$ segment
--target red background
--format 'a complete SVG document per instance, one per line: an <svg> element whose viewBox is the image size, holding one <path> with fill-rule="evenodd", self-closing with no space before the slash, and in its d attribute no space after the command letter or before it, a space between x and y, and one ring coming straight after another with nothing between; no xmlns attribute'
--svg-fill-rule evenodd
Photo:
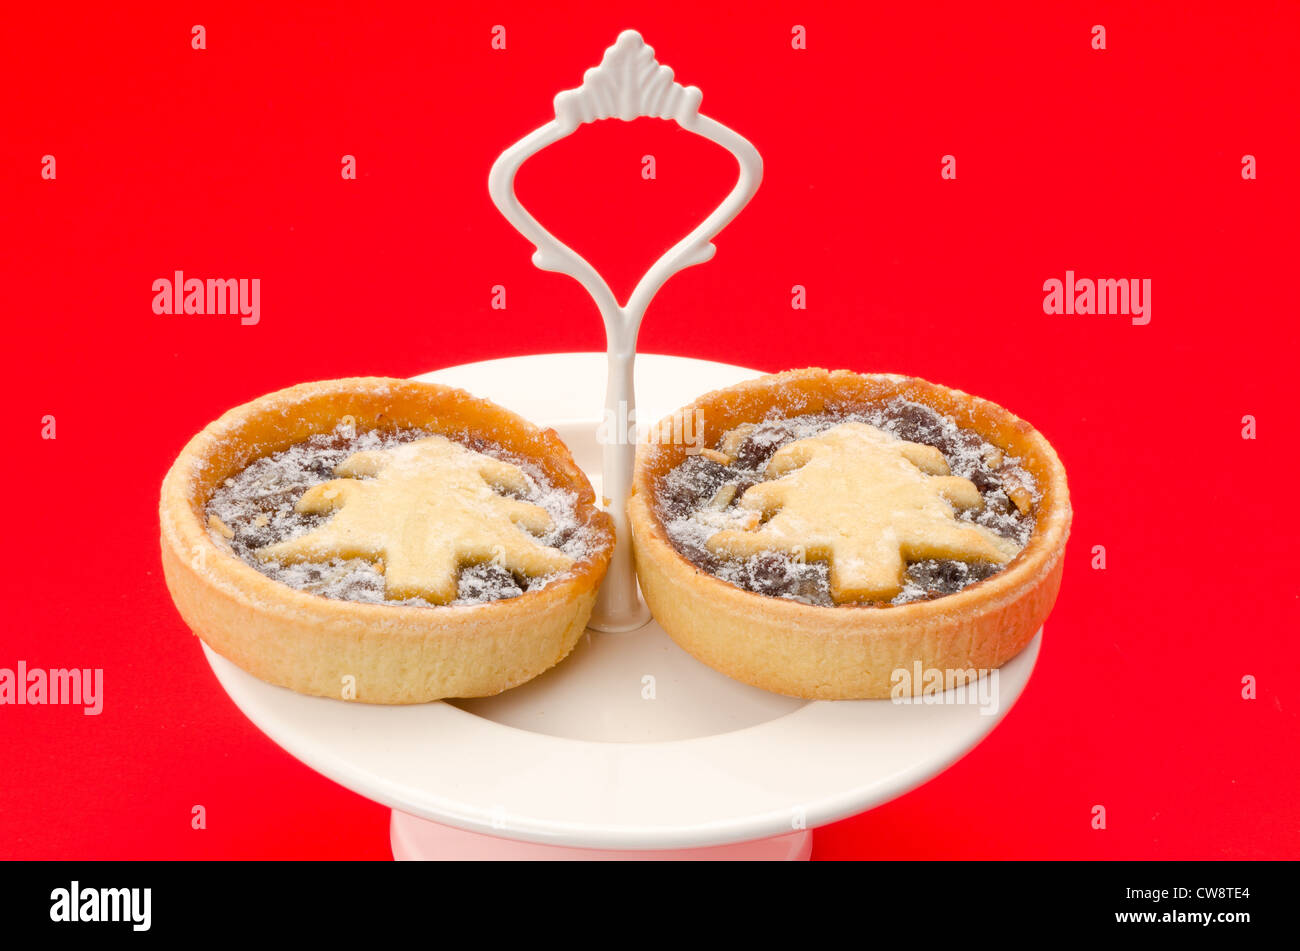
<svg viewBox="0 0 1300 951"><path fill-rule="evenodd" d="M682 81L704 89L703 111L748 136L766 159L765 181L752 204L719 238L716 260L672 279L652 305L640 348L774 369L813 365L907 372L985 395L1033 421L1054 441L1069 470L1076 514L1063 588L1034 678L1012 715L973 753L921 789L818 835L817 857L1299 857L1294 519L1297 115L1300 8L1293 3L1144 5L1142 13L1104 2L1011 8L765 4L534 5L500 2L481 12L344 3L290 14L266 5L175 5L131 13L99 5L21 4L0 33L0 191L6 435L0 665L104 667L106 702L99 718L65 707L0 707L0 855L7 857L387 857L386 811L316 775L265 739L224 696L166 595L157 554L156 495L161 476L186 439L227 407L299 381L355 374L411 375L452 364L514 354L604 348L599 322L577 283L532 267L529 247L490 205L485 177L498 152L549 118L553 93L575 86L621 29L635 25ZM730 158L664 122L589 125L523 169L522 200L623 288L725 193L735 172ZM261 277L262 321L153 315L151 282L177 269L198 277ZM1153 321L1044 315L1042 283L1069 268L1081 276L1151 278ZM791 313L791 285L807 286L808 311ZM1258 156L1258 181L1242 180L1242 155ZM340 178L341 155L357 156L358 180ZM942 155L957 156L957 180L940 180ZM508 288L507 310L489 308L493 284ZM207 27L207 50L190 49L192 24ZM490 49L492 25L507 26L507 50ZM1244 414L1258 417L1258 440L1240 438ZM193 804L207 807L208 829L190 829ZM39 438L44 414L57 416L57 440ZM792 25L807 26L807 50L791 49ZM1090 48L1092 25L1107 27L1107 50ZM41 180L42 155L56 156L57 180ZM1091 829L1093 805L1107 807L1108 829ZM1107 570L1090 567L1092 546L1106 546ZM656 155L657 179L640 178L645 153ZM1244 675L1257 677L1258 699L1241 699Z"/></svg>

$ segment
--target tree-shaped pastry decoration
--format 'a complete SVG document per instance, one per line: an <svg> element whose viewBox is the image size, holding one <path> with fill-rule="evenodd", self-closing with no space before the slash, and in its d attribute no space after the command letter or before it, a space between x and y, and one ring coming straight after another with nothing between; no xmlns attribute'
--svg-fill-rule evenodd
<svg viewBox="0 0 1300 951"><path fill-rule="evenodd" d="M327 523L302 535L257 550L259 559L291 562L357 558L383 563L386 595L390 599L422 598L438 605L457 598L459 573L463 566L491 561L508 570L532 578L568 569L574 559L530 536L551 530L552 519L543 507L498 494L497 489L522 494L531 488L526 474L516 466L469 449L438 435L388 449L353 453L334 469L337 479L311 487L294 506L299 513L336 513Z"/></svg>
<svg viewBox="0 0 1300 951"><path fill-rule="evenodd" d="M741 558L767 551L782 551L807 560L828 562L831 597L836 603L890 600L902 590L907 561L945 559L1002 564L1014 557L1019 546L979 525L956 520L956 509L980 508L983 500L972 481L952 476L943 455L933 447L901 440L875 427L860 423L843 423L818 435L790 442L775 453L764 471L771 480L751 486L737 504L765 518L753 530L723 529L711 535L706 545L715 553Z"/></svg>

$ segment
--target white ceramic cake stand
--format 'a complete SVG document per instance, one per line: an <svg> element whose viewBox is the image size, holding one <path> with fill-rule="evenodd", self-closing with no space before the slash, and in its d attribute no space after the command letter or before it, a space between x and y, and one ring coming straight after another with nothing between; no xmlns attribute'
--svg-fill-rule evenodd
<svg viewBox="0 0 1300 951"><path fill-rule="evenodd" d="M344 786L393 809L391 839L396 858L808 858L812 828L871 808L922 784L978 744L1019 696L1033 669L1041 637L997 673L996 707L974 703L896 704L890 701L807 702L770 694L720 675L684 652L653 622L630 633L589 633L569 658L531 683L488 699L389 708L306 696L264 683L208 650L207 656L222 686L242 711L275 742L306 764ZM420 378L465 388L558 431L600 492L602 450L596 439L607 355L587 353L529 356L453 367ZM638 387L643 419L653 422L705 392L758 374L756 370L677 357L644 355L638 358Z"/></svg>
<svg viewBox="0 0 1300 951"><path fill-rule="evenodd" d="M996 687L991 696L951 690L941 703L805 702L764 692L729 679L686 655L649 616L635 585L624 505L631 482L635 430L629 418L653 423L708 391L758 375L756 370L676 357L635 355L638 329L653 295L672 275L714 255L712 240L752 197L762 177L761 157L746 139L699 112L701 92L679 84L634 31L625 31L578 87L554 97L555 117L502 153L490 171L489 190L501 213L536 247L537 266L572 276L590 293L606 325L608 353L529 356L449 368L422 378L465 388L559 431L615 520L619 541L600 591L588 634L569 658L534 681L494 698L403 707L382 707L309 697L263 683L208 650L208 658L222 686L250 719L291 754L335 781L393 809L391 840L396 858L808 858L812 828L885 802L932 777L980 741L1021 693L1036 660L1039 640L984 683ZM592 266L551 234L520 205L512 183L526 159L589 122L647 116L670 120L730 151L738 162L737 182L717 208L654 263L621 305Z"/></svg>

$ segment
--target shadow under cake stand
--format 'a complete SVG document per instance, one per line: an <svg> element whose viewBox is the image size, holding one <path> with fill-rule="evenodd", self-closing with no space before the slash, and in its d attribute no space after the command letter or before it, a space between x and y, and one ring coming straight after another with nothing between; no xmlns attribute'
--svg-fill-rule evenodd
<svg viewBox="0 0 1300 951"><path fill-rule="evenodd" d="M873 808L925 783L979 743L1018 698L1034 669L1042 634L997 673L995 703L958 702L953 691L940 703L896 703L889 701L803 701L766 692L730 679L693 659L652 622L626 634L589 631L570 657L535 680L496 697L408 706L378 706L305 696L261 681L204 647L217 679L242 712L277 744L319 773L393 810L390 841L397 859L588 858L809 858L813 828ZM532 355L453 367L418 378L461 387L558 431L601 495L601 448L596 439L607 358L605 353ZM640 355L637 380L642 420L655 421L710 390L754 377L758 370L672 356Z"/></svg>

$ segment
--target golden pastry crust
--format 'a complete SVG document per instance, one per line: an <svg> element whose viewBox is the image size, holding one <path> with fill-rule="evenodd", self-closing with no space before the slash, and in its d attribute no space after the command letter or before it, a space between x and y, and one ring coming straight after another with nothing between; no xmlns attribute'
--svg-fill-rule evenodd
<svg viewBox="0 0 1300 951"><path fill-rule="evenodd" d="M1049 614L1059 590L1071 514L1065 471L1048 441L1027 423L993 403L915 378L808 369L767 376L707 394L660 424L655 430L670 431L674 417L697 419L703 445L710 445L739 425L760 420L772 409L788 415L851 411L898 396L931 406L1023 462L1042 492L1030 542L996 575L954 594L896 606L817 606L745 591L698 568L673 549L655 503L655 482L683 461L692 447L649 438L638 450L629 514L640 587L657 621L687 652L733 678L775 692L808 699L857 699L890 697L895 670L911 670L918 660L925 669L962 670L1000 667L1024 648Z"/></svg>
<svg viewBox="0 0 1300 951"><path fill-rule="evenodd" d="M443 698L491 696L532 679L567 656L583 632L614 546L613 519L596 507L592 487L554 430L542 430L499 406L449 387L400 379L353 378L304 384L274 393L229 411L190 440L164 479L160 502L161 546L165 579L184 621L215 651L261 679L307 694L385 704L421 703ZM577 493L577 516L600 542L563 577L518 597L479 604L419 607L334 600L292 588L264 575L212 541L203 509L215 488L256 460L331 430L346 417L352 417L357 430L419 428L450 436L469 431L537 463L553 484Z"/></svg>

